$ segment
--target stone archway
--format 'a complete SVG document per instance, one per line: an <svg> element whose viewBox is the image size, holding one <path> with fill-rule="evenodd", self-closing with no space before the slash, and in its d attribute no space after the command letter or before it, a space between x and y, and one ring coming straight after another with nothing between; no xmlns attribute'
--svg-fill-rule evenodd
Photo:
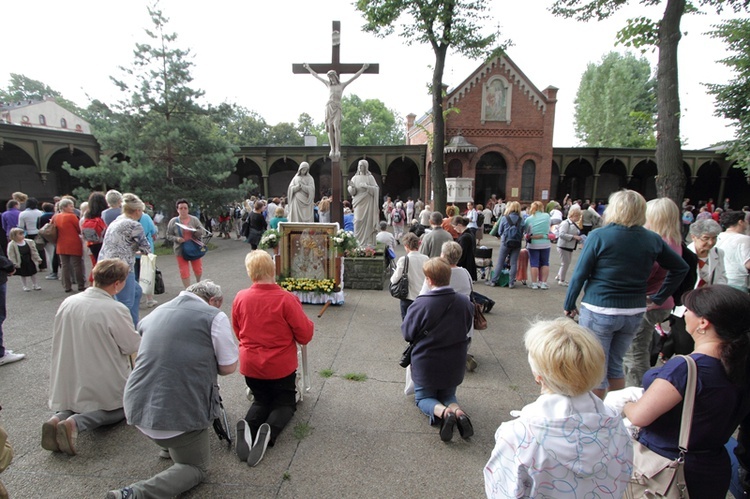
<svg viewBox="0 0 750 499"><path fill-rule="evenodd" d="M577 159L568 164L564 172L565 176L561 184L563 193L561 199L567 194L573 199L583 199L590 198L593 191L593 167L586 159Z"/></svg>
<svg viewBox="0 0 750 499"><path fill-rule="evenodd" d="M331 162L329 158L325 157L326 158L320 158L313 162L310 167L310 174L313 178L315 183L316 189L315 197L316 201L320 199L324 196L332 196L332 191ZM343 196L344 199L347 196Z"/></svg>
<svg viewBox="0 0 750 499"><path fill-rule="evenodd" d="M620 160L615 159L611 159L602 164L599 170L599 179L598 177L596 192L591 194L597 199L591 199L592 203L599 200L607 200L610 194L620 190L626 186L627 182L627 170L625 166Z"/></svg>
<svg viewBox="0 0 750 499"><path fill-rule="evenodd" d="M627 188L639 192L648 200L658 197L656 189L655 178L657 174L657 166L655 162L651 160L643 160L637 164L633 170L631 179L628 183Z"/></svg>
<svg viewBox="0 0 750 499"><path fill-rule="evenodd" d="M67 194L72 194L73 190L82 185L79 179L73 177L66 171L62 167L64 162L75 168L95 166L95 160L81 150L77 149L70 150L66 148L58 150L52 154L47 162L47 184L60 195Z"/></svg>
<svg viewBox="0 0 750 499"><path fill-rule="evenodd" d="M475 170L476 174L474 199L476 204L486 204L493 194L497 195L498 199L506 199L507 163L505 157L499 152L491 151L482 155L477 163Z"/></svg>
<svg viewBox="0 0 750 499"><path fill-rule="evenodd" d="M238 186L246 179L250 180L255 185L245 195L246 198L263 194L263 180L262 171L259 165L250 159L244 158L238 160L235 166L235 171L227 180L228 185Z"/></svg>
<svg viewBox="0 0 750 499"><path fill-rule="evenodd" d="M384 190L390 194L394 201L397 197L405 203L409 197L416 200L419 196L420 179L418 166L409 158L398 158L389 164Z"/></svg>
<svg viewBox="0 0 750 499"><path fill-rule="evenodd" d="M286 196L287 190L292 178L296 175L299 165L294 161L288 158L283 158L274 162L269 169L268 184L268 193L266 193L266 198L272 198L278 196Z"/></svg>
<svg viewBox="0 0 750 499"><path fill-rule="evenodd" d="M13 192L20 191L40 200L49 200L58 193L51 191L48 185L42 184L37 167L34 162L33 158L22 149L10 143L6 142L0 152L0 176L3 180L0 184L0 203L3 211L5 207L5 203L10 199Z"/></svg>
<svg viewBox="0 0 750 499"><path fill-rule="evenodd" d="M748 177L743 169L732 166L727 173L727 178L725 182L724 198L730 198L730 207L734 210L740 210L745 206L750 204L750 193L748 187ZM717 206L723 206L723 200L717 200Z"/></svg>
<svg viewBox="0 0 750 499"><path fill-rule="evenodd" d="M718 198L721 182L721 168L718 162L714 161L709 161L701 165L697 171L697 177L694 182L691 190L694 197L693 202L696 206L706 203L709 198L713 198L715 206L720 206Z"/></svg>

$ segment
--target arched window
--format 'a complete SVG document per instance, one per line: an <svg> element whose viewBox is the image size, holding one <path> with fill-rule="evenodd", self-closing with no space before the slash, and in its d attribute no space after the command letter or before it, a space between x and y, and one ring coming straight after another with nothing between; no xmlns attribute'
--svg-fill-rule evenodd
<svg viewBox="0 0 750 499"><path fill-rule="evenodd" d="M521 200L531 201L534 200L535 169L535 164L533 160L526 160L523 165L522 170Z"/></svg>
<svg viewBox="0 0 750 499"><path fill-rule="evenodd" d="M46 125L46 120L45 116L40 114L39 117L39 124L42 125Z"/></svg>
<svg viewBox="0 0 750 499"><path fill-rule="evenodd" d="M65 118L61 118L60 123L61 128L67 128L67 122Z"/></svg>
<svg viewBox="0 0 750 499"><path fill-rule="evenodd" d="M82 126L79 124L78 123L75 127L76 132L82 132L83 130L82 131Z"/></svg>

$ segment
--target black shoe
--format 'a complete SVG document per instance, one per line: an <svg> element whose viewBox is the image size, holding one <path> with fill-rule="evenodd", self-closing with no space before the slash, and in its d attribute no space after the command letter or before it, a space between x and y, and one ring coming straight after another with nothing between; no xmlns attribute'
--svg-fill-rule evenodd
<svg viewBox="0 0 750 499"><path fill-rule="evenodd" d="M457 421L455 413L451 412L446 416L444 411L440 429L440 437L442 441L447 442L451 440L453 436L454 429L456 425Z"/></svg>
<svg viewBox="0 0 750 499"><path fill-rule="evenodd" d="M494 306L496 302L493 300L488 300L485 304L483 312L485 313L489 313Z"/></svg>
<svg viewBox="0 0 750 499"><path fill-rule="evenodd" d="M458 428L460 436L465 439L466 439L474 435L473 425L468 417L465 413L457 418L456 424Z"/></svg>

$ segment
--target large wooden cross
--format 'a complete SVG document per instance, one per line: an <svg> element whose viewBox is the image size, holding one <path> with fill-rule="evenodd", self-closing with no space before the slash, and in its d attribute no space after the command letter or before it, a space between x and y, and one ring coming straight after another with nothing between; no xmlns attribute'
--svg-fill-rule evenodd
<svg viewBox="0 0 750 499"><path fill-rule="evenodd" d="M325 75L328 71L333 70L340 76L343 74L353 74L358 72L362 68L363 64L351 63L340 63L340 21L332 21L332 42L331 63L310 63L309 67L317 73ZM332 189L331 212L331 222L339 222L343 228L342 203L342 182L340 164L338 159L332 159L331 164L331 185ZM300 64L292 64L292 69L294 74L310 74L301 62ZM379 64L369 64L369 67L362 73L375 74L379 73Z"/></svg>

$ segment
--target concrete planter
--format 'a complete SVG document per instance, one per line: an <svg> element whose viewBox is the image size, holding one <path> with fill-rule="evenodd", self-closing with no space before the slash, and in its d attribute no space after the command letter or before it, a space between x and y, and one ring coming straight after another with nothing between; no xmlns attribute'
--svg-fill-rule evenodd
<svg viewBox="0 0 750 499"><path fill-rule="evenodd" d="M380 255L375 257L344 257L344 285L345 289L383 290L384 270L385 266L383 257Z"/></svg>

